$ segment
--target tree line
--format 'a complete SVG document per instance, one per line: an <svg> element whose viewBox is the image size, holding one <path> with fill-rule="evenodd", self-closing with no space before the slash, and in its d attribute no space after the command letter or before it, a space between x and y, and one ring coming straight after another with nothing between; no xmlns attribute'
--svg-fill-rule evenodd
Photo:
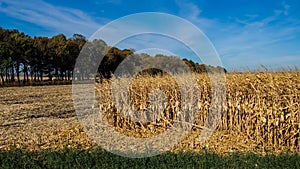
<svg viewBox="0 0 300 169"><path fill-rule="evenodd" d="M126 49L122 50L115 47L109 47L103 40L97 39L89 41L82 34L75 34L69 38L62 34L59 34L52 37L42 37L38 36L32 37L15 29L14 30L0 28L0 74L1 84L18 83L18 84L25 83L32 81L36 82L41 81L66 80L72 80L73 75L78 78L81 79L89 78L91 72L87 72L89 64L96 64L90 61L98 58L90 58L93 57L98 57L98 55L102 55L103 59L97 71L101 77L110 79L111 75L122 61L129 56L134 54L134 49ZM201 73L206 71L208 67L206 65L195 63L191 60L183 59L184 62L190 67L193 72ZM74 70L77 59L81 51L86 51L82 54L90 54L85 57L87 60L82 62L87 64L86 70ZM209 68L224 70L224 68L210 66Z"/></svg>

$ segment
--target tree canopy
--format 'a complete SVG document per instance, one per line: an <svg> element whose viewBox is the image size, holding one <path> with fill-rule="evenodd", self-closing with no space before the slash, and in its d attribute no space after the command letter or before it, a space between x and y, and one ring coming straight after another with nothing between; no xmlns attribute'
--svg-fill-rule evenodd
<svg viewBox="0 0 300 169"><path fill-rule="evenodd" d="M56 35L50 38L37 36L33 37L29 36L15 29L11 30L0 28L0 80L2 84L11 82L26 83L30 81L61 80L72 80L73 74L75 78L84 79L90 78L90 72L88 70L88 64L87 67L82 67L82 70L74 70L77 59L81 51L86 51L82 53L91 54L84 57L83 63L85 63L96 64L92 60L97 59L101 54L103 58L97 72L102 78L110 78L121 62L129 56L136 55L133 57L138 57L146 59L153 58L153 57L146 54L135 54L133 49L120 49L108 46L103 40L99 39L88 41L82 34L74 34L73 37L69 38L62 34ZM188 65L193 72L198 73L208 72L207 70L226 70L221 67L214 67L196 63L191 60L183 59L184 63ZM147 71L150 73L158 74L159 70ZM154 57L168 57L163 55L158 55Z"/></svg>

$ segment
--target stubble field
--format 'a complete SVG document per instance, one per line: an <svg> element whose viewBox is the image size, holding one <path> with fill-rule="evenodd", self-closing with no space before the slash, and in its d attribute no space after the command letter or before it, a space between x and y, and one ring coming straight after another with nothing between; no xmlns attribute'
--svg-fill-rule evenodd
<svg viewBox="0 0 300 169"><path fill-rule="evenodd" d="M249 73L244 74L232 73L226 75L226 101L223 107L222 116L217 129L204 143L200 143L198 137L204 125L210 105L210 83L208 75L195 75L199 92L199 100L196 104L199 114L188 136L181 142L173 147L172 151L188 151L197 152L207 150L222 154L234 152L252 152L260 154L270 153L295 152L300 152L299 135L300 121L299 117L300 87L300 72L270 73ZM0 149L7 150L14 147L31 151L39 151L45 149L56 149L73 148L88 149L98 145L86 135L82 126L78 120L73 106L72 93L72 85L58 85L56 86L14 87L0 88ZM96 93L99 103L99 107L104 113L105 120L117 131L132 137L152 137L167 130L175 121L181 105L177 103L181 92L176 91L176 84L171 77L140 77L135 79L130 83L131 102L137 110L145 110L149 104L147 93L155 89L160 89L166 94L167 104L159 119L148 123L135 123L121 116L116 110L111 100L111 83L107 81L96 85Z"/></svg>

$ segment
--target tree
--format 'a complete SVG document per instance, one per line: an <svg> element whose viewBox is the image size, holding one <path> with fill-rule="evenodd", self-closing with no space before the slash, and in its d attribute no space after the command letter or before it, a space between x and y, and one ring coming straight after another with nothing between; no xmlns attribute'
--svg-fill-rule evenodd
<svg viewBox="0 0 300 169"><path fill-rule="evenodd" d="M63 80L64 75L63 74L65 70L64 64L63 64L68 53L67 52L67 47L66 43L67 41L65 35L61 34L58 35L54 36L53 36L48 44L48 46L50 50L51 56L49 57L53 57L52 60L52 64L55 72L55 76L58 80L59 79Z"/></svg>
<svg viewBox="0 0 300 169"><path fill-rule="evenodd" d="M74 34L72 38L73 41L77 46L79 50L80 51L83 47L84 45L87 41L85 37L83 35L79 34Z"/></svg>
<svg viewBox="0 0 300 169"><path fill-rule="evenodd" d="M66 45L67 50L67 54L64 62L63 62L65 70L65 76L69 81L73 73L73 68L74 70L76 60L80 52L80 48L79 45L76 44L73 39L68 39Z"/></svg>
<svg viewBox="0 0 300 169"><path fill-rule="evenodd" d="M95 39L92 41L88 41L83 35L75 34L71 38L67 39L65 35L61 34L51 37L53 38L43 37L34 37L33 39L29 36L17 30L7 30L0 27L0 77L1 83L15 82L15 76L20 84L20 76L23 71L24 83L29 81L29 71L31 78L35 81L43 81L43 76L46 74L51 81L53 76L60 80L71 79L71 76L76 77L79 79L88 79L98 73L103 77L110 78L112 73L114 73L124 59L131 55L132 62L126 67L134 67L130 71L134 71L141 69L141 63L154 67L163 61L164 66L162 69L166 68L172 70L180 72L184 72L184 68L180 63L182 62L179 57L166 56L159 54L154 57L146 54L134 54L134 49L126 49L122 50L115 47L109 47L102 39ZM227 70L219 66L217 67L196 63L191 60L183 59L183 62L187 64L191 70L196 73L211 72L222 72ZM158 74L162 74L162 71L155 69L149 69L143 73ZM78 60L79 53L82 57ZM75 63L78 64L75 71Z"/></svg>
<svg viewBox="0 0 300 169"><path fill-rule="evenodd" d="M102 76L106 78L110 78L112 73L116 70L119 64L127 57L133 54L133 51L127 49L121 50L115 47L111 47L106 53L98 69L98 71Z"/></svg>
<svg viewBox="0 0 300 169"><path fill-rule="evenodd" d="M29 62L31 59L33 55L34 50L33 49L33 40L30 36L26 35L24 36L23 37L24 33L21 38L21 43L22 45L20 47L23 51L20 58L22 60L20 60L22 64L23 67L24 83L29 81L29 77L28 72L30 68L29 67Z"/></svg>
<svg viewBox="0 0 300 169"><path fill-rule="evenodd" d="M30 61L31 69L34 75L34 81L39 80L43 81L43 74L46 73L51 76L52 68L50 55L50 51L48 47L49 39L50 38L44 37L34 37L33 41L33 45L34 51L33 55ZM37 80L36 78L37 76Z"/></svg>
<svg viewBox="0 0 300 169"><path fill-rule="evenodd" d="M6 42L9 44L9 47L11 51L10 53L10 57L12 62L11 63L11 81L14 82L15 80L15 73L16 71L18 81L20 84L20 79L19 75L20 71L19 72L20 66L20 56L22 52L22 51L19 46L21 41L19 38L20 34L18 30L10 30L8 34L10 34L9 35Z"/></svg>
<svg viewBox="0 0 300 169"><path fill-rule="evenodd" d="M13 50L12 52L12 47L9 41L10 41L10 33L8 30L2 29L0 26L0 74L2 83L6 82L7 84L9 80L8 79L9 75L8 73L10 66L11 68L12 61L10 57L11 57ZM5 75L5 80L4 78Z"/></svg>

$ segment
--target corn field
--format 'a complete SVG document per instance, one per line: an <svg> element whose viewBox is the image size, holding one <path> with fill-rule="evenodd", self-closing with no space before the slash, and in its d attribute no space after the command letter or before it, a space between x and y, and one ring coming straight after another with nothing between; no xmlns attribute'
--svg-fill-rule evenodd
<svg viewBox="0 0 300 169"><path fill-rule="evenodd" d="M174 146L172 150L197 151L207 149L222 153L235 151L246 152L255 152L259 153L272 152L278 153L287 151L300 152L299 138L300 118L299 120L300 72L260 72L232 73L226 74L226 99L222 106L221 118L213 135L204 142L199 142L199 136L203 130L211 105L211 83L208 74L195 74L196 83L193 87L198 90L198 101L190 104L198 111L193 123L188 123L191 127L190 133L179 143ZM12 146L28 149L32 151L49 148L54 149L68 147L90 148L98 145L84 132L83 127L77 118L73 105L71 85L63 85L59 86L45 86L0 88L0 149L8 149ZM143 112L152 112L152 113L143 113L134 115L142 121L134 121L125 117L131 112L121 105L124 94L120 93L114 97L112 86L112 80L105 80L95 85L95 93L97 98L99 110L103 113L104 120L116 131L131 137L144 138L149 138L165 132L177 121L184 105L180 101L182 92L173 77L169 76L141 76L133 79L126 87L129 91L129 100L133 109ZM183 119L190 118L188 114L184 113ZM156 114L149 110L160 110ZM190 90L188 87L183 90ZM121 82L118 87L122 87Z"/></svg>

